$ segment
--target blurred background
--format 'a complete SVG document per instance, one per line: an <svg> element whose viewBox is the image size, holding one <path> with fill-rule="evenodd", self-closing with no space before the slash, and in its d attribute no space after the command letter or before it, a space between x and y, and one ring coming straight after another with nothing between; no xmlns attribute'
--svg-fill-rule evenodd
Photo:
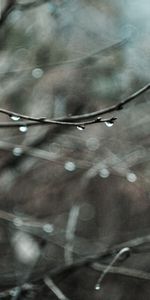
<svg viewBox="0 0 150 300"><path fill-rule="evenodd" d="M103 270L98 263L108 266L113 260L115 252L100 260L94 259L97 265L84 263L90 257L96 257L120 245L130 246L132 240L148 236L150 228L149 145L149 91L128 104L124 109L106 116L113 116L118 118L113 126L109 127L102 123L88 126L83 130L67 126L54 125L29 127L25 124L17 128L0 128L0 295L0 299L34 299L107 300L112 299L119 300L150 299L150 291L149 282L150 278L149 237L146 244L142 244L127 259L116 261L114 272L106 274L102 281L101 289L95 291L95 285ZM114 104L129 96L149 82L150 54L150 4L148 0L139 1L119 0L51 0L1 0L0 33L0 108L35 117L57 118L93 112ZM1 122L17 122L21 119L0 113ZM123 268L130 271L137 270L135 276L127 275ZM75 268L69 268L78 261L83 262ZM147 278L138 277L138 273L147 274Z"/></svg>

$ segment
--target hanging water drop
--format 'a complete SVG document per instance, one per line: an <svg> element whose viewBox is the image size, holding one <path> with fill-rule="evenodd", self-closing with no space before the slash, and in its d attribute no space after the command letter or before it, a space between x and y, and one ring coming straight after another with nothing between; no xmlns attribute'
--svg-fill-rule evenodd
<svg viewBox="0 0 150 300"><path fill-rule="evenodd" d="M26 133L28 129L29 128L25 125L21 125L19 128L19 131L23 132L21 133Z"/></svg>
<svg viewBox="0 0 150 300"><path fill-rule="evenodd" d="M108 127L111 127L115 124L113 122L109 121L104 123L106 124L105 125Z"/></svg>
<svg viewBox="0 0 150 300"><path fill-rule="evenodd" d="M20 119L20 117L16 115L12 115L10 118L14 121L19 121Z"/></svg>
<svg viewBox="0 0 150 300"><path fill-rule="evenodd" d="M77 129L81 131L85 129L85 126L83 125L79 125L78 124Z"/></svg>
<svg viewBox="0 0 150 300"><path fill-rule="evenodd" d="M100 290L100 288L101 288L99 283L98 282L95 286L95 290Z"/></svg>

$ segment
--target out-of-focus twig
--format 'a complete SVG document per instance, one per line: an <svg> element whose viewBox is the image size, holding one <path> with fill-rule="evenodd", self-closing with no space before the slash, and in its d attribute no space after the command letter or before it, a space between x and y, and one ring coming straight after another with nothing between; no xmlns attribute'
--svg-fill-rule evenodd
<svg viewBox="0 0 150 300"><path fill-rule="evenodd" d="M51 278L47 276L44 278L44 282L47 287L56 295L59 300L69 300L63 293L55 284Z"/></svg>
<svg viewBox="0 0 150 300"><path fill-rule="evenodd" d="M15 9L16 1L17 0L8 0L5 7L3 11L1 11L0 20L0 27L4 24L9 14Z"/></svg>
<svg viewBox="0 0 150 300"><path fill-rule="evenodd" d="M4 9L1 13L0 20L0 26L4 25L5 22L7 18L12 11L16 9L19 10L23 10L21 11L34 8L42 5L49 2L49 0L38 0L24 4L19 3L15 0L8 0L6 5Z"/></svg>
<svg viewBox="0 0 150 300"><path fill-rule="evenodd" d="M26 10L34 8L42 5L46 3L48 3L51 1L49 0L34 0L34 1L27 3L16 3L16 8L20 10Z"/></svg>
<svg viewBox="0 0 150 300"><path fill-rule="evenodd" d="M78 218L79 214L79 206L75 205L71 208L71 209L69 213L68 222L67 221L66 236L66 242L67 240L64 251L65 257L65 261L67 265L73 263L73 259L72 255L73 247L74 236L76 228Z"/></svg>

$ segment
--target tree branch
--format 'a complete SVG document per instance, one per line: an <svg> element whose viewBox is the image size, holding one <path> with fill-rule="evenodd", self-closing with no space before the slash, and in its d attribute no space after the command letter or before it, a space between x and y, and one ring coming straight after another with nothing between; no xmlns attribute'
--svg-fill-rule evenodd
<svg viewBox="0 0 150 300"><path fill-rule="evenodd" d="M36 118L38 117L33 117L18 113L4 109L0 108L0 113L6 114L7 115L13 119L18 118L17 122L14 123L10 122L6 122L0 123L0 128L18 127L23 126L29 126L47 125L54 124L66 126L76 126L81 127L78 129L84 129L85 126L97 123L113 123L117 119L114 117L103 119L100 116L110 112L117 111L123 109L125 105L132 101L148 90L150 89L150 84L147 84L142 88L123 100L122 100L118 103L107 108L90 113L68 117L65 117L53 120L42 117ZM20 119L27 120L26 122L19 121Z"/></svg>
<svg viewBox="0 0 150 300"><path fill-rule="evenodd" d="M122 267L111 266L108 271L108 273L115 274L117 274L129 277L140 279L146 280L150 280L150 274L146 272L141 271L133 269L130 269ZM107 266L103 264L97 263L93 263L91 267L95 270L97 271L104 272Z"/></svg>

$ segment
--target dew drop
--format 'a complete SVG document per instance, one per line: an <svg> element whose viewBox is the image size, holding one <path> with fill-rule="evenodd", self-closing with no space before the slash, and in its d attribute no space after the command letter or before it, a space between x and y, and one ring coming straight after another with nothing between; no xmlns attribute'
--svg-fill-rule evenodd
<svg viewBox="0 0 150 300"><path fill-rule="evenodd" d="M10 118L14 121L16 121L20 120L20 117L16 115L12 115Z"/></svg>
<svg viewBox="0 0 150 300"><path fill-rule="evenodd" d="M105 122L105 124L107 127L111 127L115 124L112 122Z"/></svg>
<svg viewBox="0 0 150 300"><path fill-rule="evenodd" d="M78 124L77 129L81 131L85 129L85 126L83 125L79 125Z"/></svg>
<svg viewBox="0 0 150 300"><path fill-rule="evenodd" d="M19 131L23 133L26 133L28 129L29 128L25 125L23 125L19 127Z"/></svg>
<svg viewBox="0 0 150 300"><path fill-rule="evenodd" d="M95 286L95 290L100 290L100 288L101 288L99 283L98 282Z"/></svg>

